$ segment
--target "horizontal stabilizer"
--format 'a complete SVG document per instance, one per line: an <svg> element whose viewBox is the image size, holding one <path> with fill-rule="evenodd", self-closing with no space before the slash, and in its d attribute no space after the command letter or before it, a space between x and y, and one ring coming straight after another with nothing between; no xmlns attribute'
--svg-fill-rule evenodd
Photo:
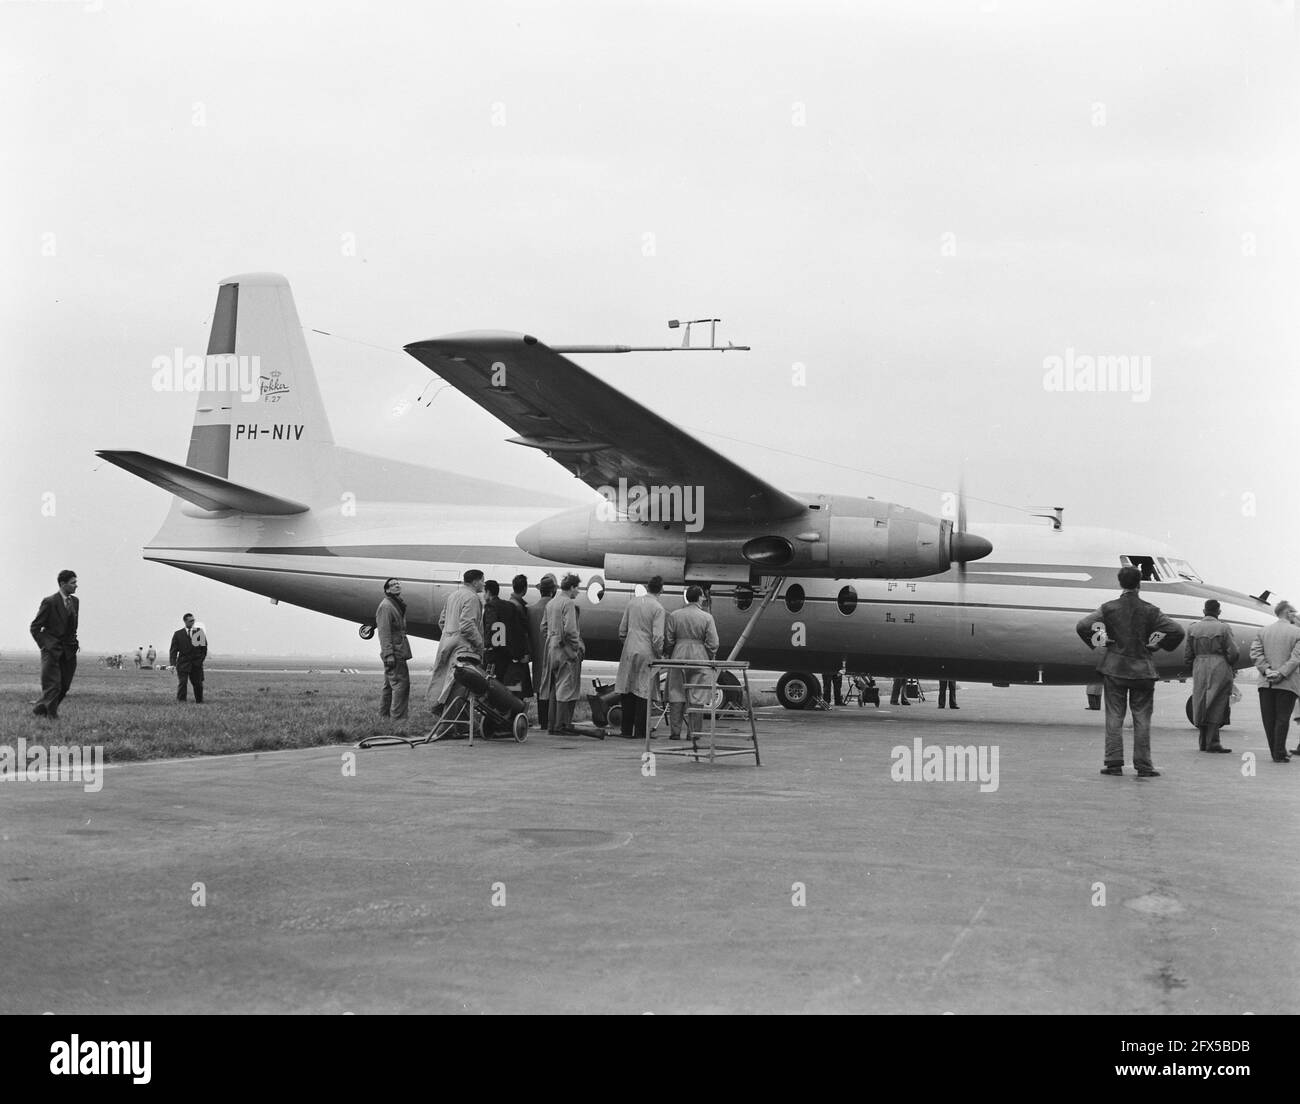
<svg viewBox="0 0 1300 1104"><path fill-rule="evenodd" d="M269 515L289 515L308 512L307 505L261 492L221 477L135 451L99 450L96 455L203 509L210 510L233 510L243 513Z"/></svg>

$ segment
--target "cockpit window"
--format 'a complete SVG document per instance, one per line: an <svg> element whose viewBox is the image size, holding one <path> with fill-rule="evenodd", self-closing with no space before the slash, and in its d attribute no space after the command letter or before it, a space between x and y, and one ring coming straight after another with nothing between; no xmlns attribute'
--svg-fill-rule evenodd
<svg viewBox="0 0 1300 1104"><path fill-rule="evenodd" d="M1141 572L1141 578L1143 582L1154 581L1160 581L1154 557L1150 556L1129 555L1120 557L1122 566L1133 566L1139 568Z"/></svg>
<svg viewBox="0 0 1300 1104"><path fill-rule="evenodd" d="M1160 556L1124 555L1120 557L1122 566L1133 566L1139 568L1143 582L1170 582L1185 581L1201 583L1201 579L1186 560Z"/></svg>
<svg viewBox="0 0 1300 1104"><path fill-rule="evenodd" d="M1202 579L1185 559L1168 559L1161 562L1167 564L1174 577L1190 582L1203 583Z"/></svg>

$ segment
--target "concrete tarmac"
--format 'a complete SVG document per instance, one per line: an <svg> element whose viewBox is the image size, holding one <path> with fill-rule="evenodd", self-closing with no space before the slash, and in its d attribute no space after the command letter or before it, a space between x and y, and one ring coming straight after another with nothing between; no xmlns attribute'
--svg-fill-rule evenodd
<svg viewBox="0 0 1300 1104"><path fill-rule="evenodd" d="M1187 686L1158 686L1153 758L1162 778L1101 777L1102 714L1085 711L1082 687L965 688L959 712L938 711L935 703L802 714L768 707L760 715L761 768L741 757L712 765L660 758L644 777L640 742L549 737L357 751L355 775L345 772L344 747L110 767L98 794L73 781L0 785L0 919L8 952L0 990L1 1013L517 1013L863 1012L868 1013L1292 1013L1300 1006L1300 960L1293 935L1300 896L1300 866L1293 852L1300 764L1271 764L1250 692L1223 737L1234 755L1203 755L1181 713ZM896 781L894 747L911 749L941 745L998 749L997 789L972 781Z"/></svg>

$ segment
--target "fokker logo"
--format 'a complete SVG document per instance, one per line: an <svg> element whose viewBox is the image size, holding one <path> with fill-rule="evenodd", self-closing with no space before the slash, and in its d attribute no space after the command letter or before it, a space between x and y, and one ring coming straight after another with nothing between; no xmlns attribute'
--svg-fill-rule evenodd
<svg viewBox="0 0 1300 1104"><path fill-rule="evenodd" d="M277 403L282 397L290 392L289 384L281 382L281 371L277 369L272 371L269 375L259 377L262 399L268 403Z"/></svg>

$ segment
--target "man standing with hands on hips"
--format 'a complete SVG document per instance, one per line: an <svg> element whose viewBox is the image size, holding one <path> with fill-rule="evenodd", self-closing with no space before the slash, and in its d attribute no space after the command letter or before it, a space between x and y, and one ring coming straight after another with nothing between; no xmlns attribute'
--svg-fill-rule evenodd
<svg viewBox="0 0 1300 1104"><path fill-rule="evenodd" d="M1154 701L1154 687L1158 674L1150 655L1157 650L1174 651L1183 641L1186 632L1156 606L1139 598L1141 573L1137 567L1125 566L1117 573L1122 595L1079 620L1075 631L1089 647L1106 649L1097 667L1104 680L1106 732L1103 775L1123 775L1124 753L1122 727L1127 707L1133 708L1133 763L1140 777L1159 777L1151 761L1150 725Z"/></svg>

